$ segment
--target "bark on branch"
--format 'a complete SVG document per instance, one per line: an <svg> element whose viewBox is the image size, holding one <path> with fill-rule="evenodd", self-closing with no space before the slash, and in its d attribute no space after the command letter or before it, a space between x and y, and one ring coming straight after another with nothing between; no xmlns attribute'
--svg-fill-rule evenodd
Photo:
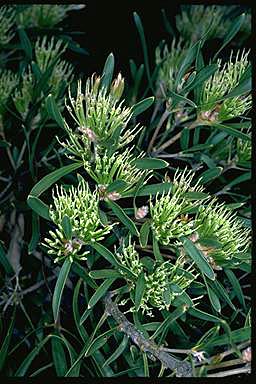
<svg viewBox="0 0 256 384"><path fill-rule="evenodd" d="M123 332L139 347L141 351L146 352L152 355L159 360L165 367L177 372L176 373L176 377L192 377L192 367L190 363L186 361L181 361L173 357L168 353L164 351L159 347L153 341L146 338L144 336L132 323L128 321L124 315L119 309L117 305L111 299L112 295L110 291L104 298L105 310L107 314L112 316L119 325L119 329Z"/></svg>

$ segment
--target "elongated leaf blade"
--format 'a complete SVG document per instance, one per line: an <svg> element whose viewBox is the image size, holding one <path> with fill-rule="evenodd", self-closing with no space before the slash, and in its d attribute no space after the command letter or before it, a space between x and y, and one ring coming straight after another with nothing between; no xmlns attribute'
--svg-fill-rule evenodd
<svg viewBox="0 0 256 384"><path fill-rule="evenodd" d="M169 165L168 162L165 161L160 159L150 158L140 158L142 159L137 159L133 162L134 164L137 168L142 170L149 169L153 170L154 169L161 169L165 168Z"/></svg>
<svg viewBox="0 0 256 384"><path fill-rule="evenodd" d="M108 201L108 204L114 213L117 217L129 230L131 234L136 236L139 237L139 233L134 222L130 219L119 205L112 201Z"/></svg>
<svg viewBox="0 0 256 384"><path fill-rule="evenodd" d="M36 196L36 197L40 196L43 192L49 188L61 178L66 175L70 173L76 169L80 168L83 164L82 162L76 162L69 165L63 167L52 172L41 179L32 189L29 196Z"/></svg>
<svg viewBox="0 0 256 384"><path fill-rule="evenodd" d="M46 99L46 105L47 111L49 115L52 119L56 121L61 128L65 129L64 119L63 118L56 103L54 98L52 94L49 94Z"/></svg>
<svg viewBox="0 0 256 384"><path fill-rule="evenodd" d="M114 70L114 66L115 62L113 53L110 53L106 60L103 71L102 76L101 83L101 87L103 87L107 89L110 85L112 80Z"/></svg>
<svg viewBox="0 0 256 384"><path fill-rule="evenodd" d="M135 307L136 311L138 311L140 307L143 297L146 286L145 278L144 276L144 272L142 271L139 276L136 284L135 293Z"/></svg>
<svg viewBox="0 0 256 384"><path fill-rule="evenodd" d="M240 138L247 141L251 141L251 139L250 135L244 133L227 125L215 123L213 125L214 127L223 131L227 133L232 136L239 138Z"/></svg>
<svg viewBox="0 0 256 384"><path fill-rule="evenodd" d="M153 103L154 101L154 97L152 96L150 97L149 97L140 101L134 105L133 104L132 111L132 116L135 117L139 115L149 108Z"/></svg>
<svg viewBox="0 0 256 384"><path fill-rule="evenodd" d="M215 280L215 275L213 270L211 266L206 259L200 250L195 246L191 240L187 238L182 236L181 239L182 242L185 250L187 254L191 257L201 272L205 275L211 280Z"/></svg>
<svg viewBox="0 0 256 384"><path fill-rule="evenodd" d="M51 221L51 219L49 213L49 208L42 200L37 197L30 195L29 194L27 201L27 202L31 209L35 212L40 216L47 220Z"/></svg>
<svg viewBox="0 0 256 384"><path fill-rule="evenodd" d="M148 240L148 238L150 230L150 223L149 221L145 221L141 227L140 232L140 243L143 248L145 248L147 244Z"/></svg>
<svg viewBox="0 0 256 384"><path fill-rule="evenodd" d="M52 302L52 308L53 312L54 320L56 323L58 317L60 306L62 296L63 292L68 276L72 263L68 257L63 264L59 273L59 274L55 287Z"/></svg>
<svg viewBox="0 0 256 384"><path fill-rule="evenodd" d="M93 294L88 303L88 309L92 308L105 294L109 288L113 283L115 280L115 278L108 278L110 279L106 279L98 288L94 294Z"/></svg>
<svg viewBox="0 0 256 384"><path fill-rule="evenodd" d="M237 19L232 22L230 30L227 33L224 38L223 44L222 45L219 50L218 50L214 56L213 61L215 61L219 54L228 43L233 39L240 29L245 19L245 14L241 14Z"/></svg>

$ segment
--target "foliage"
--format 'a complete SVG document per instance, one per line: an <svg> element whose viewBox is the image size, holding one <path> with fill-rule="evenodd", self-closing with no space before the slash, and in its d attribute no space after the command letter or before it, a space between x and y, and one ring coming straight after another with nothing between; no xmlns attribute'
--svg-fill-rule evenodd
<svg viewBox="0 0 256 384"><path fill-rule="evenodd" d="M251 78L250 51L240 47L250 32L243 26L251 14L243 15L241 7L204 6L185 6L176 17L176 30L172 28L163 10L164 22L172 40L160 44L155 50L155 62L150 64L143 25L138 14L134 13L134 20L140 37L145 63L138 66L130 60L133 83L127 83L119 72L115 78L115 60L113 54L108 55L101 75L79 78L73 65L64 59L64 54L74 47L71 36L60 38L57 30L70 11L81 9L81 5L16 5L0 9L3 31L0 43L3 51L0 72L0 148L6 165L0 176L0 230L4 240L0 242L1 320L0 370L6 376L36 376L44 373L64 377L157 377L218 377L250 372L251 306L248 291L251 268L251 205L246 183L250 179L251 157ZM205 42L217 38L217 48L212 52L207 52ZM44 30L53 27L51 38ZM15 58L16 50L22 54L22 59ZM42 132L47 132L47 141L43 140Z"/></svg>

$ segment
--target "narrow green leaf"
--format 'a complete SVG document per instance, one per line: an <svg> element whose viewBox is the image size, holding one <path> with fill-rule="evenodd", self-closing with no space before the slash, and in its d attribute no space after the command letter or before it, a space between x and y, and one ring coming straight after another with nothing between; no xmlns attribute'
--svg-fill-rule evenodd
<svg viewBox="0 0 256 384"><path fill-rule="evenodd" d="M34 211L40 216L47 220L51 221L51 219L49 213L49 208L42 200L37 197L30 195L29 194L27 201L27 203L33 211Z"/></svg>
<svg viewBox="0 0 256 384"><path fill-rule="evenodd" d="M205 278L204 279L207 290L208 296L211 304L215 311L216 310L219 314L221 311L221 307L220 302L218 297L208 284Z"/></svg>
<svg viewBox="0 0 256 384"><path fill-rule="evenodd" d="M132 281L136 277L129 269L120 264L112 252L110 252L107 248L102 245L98 243L92 243L91 246L108 261L109 261L109 263L116 267L117 267L117 269L124 271L128 278L129 277Z"/></svg>
<svg viewBox="0 0 256 384"><path fill-rule="evenodd" d="M147 46L144 31L143 26L141 20L139 16L135 11L133 14L133 15L136 26L138 30L142 46L146 72L148 79L150 87L153 91L153 86L150 73L149 61L148 54Z"/></svg>
<svg viewBox="0 0 256 384"><path fill-rule="evenodd" d="M202 253L194 244L191 240L183 236L180 238L183 244L184 248L186 252L193 260L202 273L208 277L210 278L208 279L214 280L215 279L215 275L213 270L211 266L206 259Z"/></svg>
<svg viewBox="0 0 256 384"><path fill-rule="evenodd" d="M181 82L182 78L185 74L186 72L192 64L195 61L198 54L198 52L200 48L201 41L200 40L197 42L192 46L188 49L187 54L185 58L180 66L178 73L176 77L176 83L175 81L176 88Z"/></svg>
<svg viewBox="0 0 256 384"><path fill-rule="evenodd" d="M79 168L84 164L81 162L77 162L73 163L58 169L52 172L41 179L32 189L29 196L33 196L37 197L39 196L46 190L59 180L59 179L75 170L75 169Z"/></svg>
<svg viewBox="0 0 256 384"><path fill-rule="evenodd" d="M54 320L56 323L58 317L60 306L62 295L66 282L72 263L68 257L64 262L59 273L59 274L55 287L52 302L52 308L53 312Z"/></svg>
<svg viewBox="0 0 256 384"><path fill-rule="evenodd" d="M108 204L109 206L117 217L129 230L131 234L136 236L139 237L139 233L134 222L130 219L119 205L112 201L108 201Z"/></svg>
<svg viewBox="0 0 256 384"><path fill-rule="evenodd" d="M138 311L140 307L141 303L144 293L146 287L145 282L144 272L142 271L139 276L136 284L135 293L135 307L136 311Z"/></svg>
<svg viewBox="0 0 256 384"><path fill-rule="evenodd" d="M114 327L96 338L88 347L85 353L85 357L87 357L91 355L99 349L107 342L108 338L114 334L117 330L117 327Z"/></svg>
<svg viewBox="0 0 256 384"><path fill-rule="evenodd" d="M51 339L52 356L57 376L59 377L63 377L67 371L67 365L65 352L61 341L59 340L60 339L55 337Z"/></svg>
<svg viewBox="0 0 256 384"><path fill-rule="evenodd" d="M154 101L154 97L152 96L150 97L149 97L140 101L139 102L132 106L131 111L132 109L132 116L135 117L142 113L146 110L152 105Z"/></svg>
<svg viewBox="0 0 256 384"><path fill-rule="evenodd" d="M149 221L145 221L141 227L140 232L140 245L144 248L146 247L148 240L148 238L150 230L150 223Z"/></svg>
<svg viewBox="0 0 256 384"><path fill-rule="evenodd" d="M111 83L113 75L114 67L115 62L113 53L110 53L106 60L103 71L102 76L101 82L100 86L105 88L108 89Z"/></svg>
<svg viewBox="0 0 256 384"><path fill-rule="evenodd" d="M213 322L218 322L216 323L222 322L220 321L222 320L217 317L202 311L197 309L193 307L191 307L188 309L188 313L192 316L198 318L202 320Z"/></svg>
<svg viewBox="0 0 256 384"><path fill-rule="evenodd" d="M197 106L194 102L186 97L176 93L174 91L170 90L168 90L167 96L170 97L171 97L171 105L173 109L179 102L186 103L190 105L194 108L198 107Z"/></svg>
<svg viewBox="0 0 256 384"><path fill-rule="evenodd" d="M239 343L247 341L251 339L251 327L245 327L232 331L231 333L232 339L234 343ZM229 336L225 334L224 335L218 336L211 341L211 347L214 347L218 346L227 345L229 341Z"/></svg>
<svg viewBox="0 0 256 384"><path fill-rule="evenodd" d="M244 297L242 289L240 285L239 281L235 275L234 272L229 269L224 269L225 273L228 278L228 279L234 290L235 294L237 297L239 301L245 310L246 310L246 306Z"/></svg>
<svg viewBox="0 0 256 384"><path fill-rule="evenodd" d="M8 275L11 275L15 274L15 273L12 266L9 261L7 257L3 247L0 241L0 263L3 267L5 271Z"/></svg>
<svg viewBox="0 0 256 384"><path fill-rule="evenodd" d="M171 312L160 325L155 332L155 333L149 338L154 340L157 337L162 334L161 338L159 340L158 344L161 344L163 339L164 339L165 335L168 330L171 323L172 323L180 317L186 312L187 308L187 306L185 305L181 305L183 306L180 306Z"/></svg>
<svg viewBox="0 0 256 384"><path fill-rule="evenodd" d="M97 289L98 286L93 279L89 276L87 271L86 271L84 267L81 266L78 262L74 261L72 265L72 272L76 273L78 276L82 278L82 280L86 282L91 288L96 289Z"/></svg>
<svg viewBox="0 0 256 384"><path fill-rule="evenodd" d="M161 9L162 16L165 28L168 33L173 37L175 37L175 33L171 24L168 19L166 15L166 13L164 9Z"/></svg>
<svg viewBox="0 0 256 384"><path fill-rule="evenodd" d="M100 269L102 270L98 270L90 271L88 275L94 279L98 279L113 278L118 278L123 277L118 271L111 269Z"/></svg>
<svg viewBox="0 0 256 384"><path fill-rule="evenodd" d="M31 239L28 246L28 253L30 254L35 250L40 238L40 231L39 216L34 212L32 212L32 234Z"/></svg>
<svg viewBox="0 0 256 384"><path fill-rule="evenodd" d="M244 140L251 141L251 139L250 135L244 133L227 125L215 123L211 124L216 128L221 130L232 136L243 139Z"/></svg>
<svg viewBox="0 0 256 384"><path fill-rule="evenodd" d="M250 171L242 174L225 185L224 190L229 189L233 187L238 184L251 179L252 176L251 171Z"/></svg>
<svg viewBox="0 0 256 384"><path fill-rule="evenodd" d="M204 67L196 74L194 79L191 84L190 84L182 89L182 92L187 92L197 87L204 82L211 76L213 75L218 68L218 65L216 64L211 64Z"/></svg>
<svg viewBox="0 0 256 384"><path fill-rule="evenodd" d="M233 310L236 310L236 308L232 302L227 292L221 283L216 279L215 281L208 283L213 287L211 288L215 288L216 292L218 292L219 296L222 297L223 301L227 303Z"/></svg>
<svg viewBox="0 0 256 384"><path fill-rule="evenodd" d="M115 191L118 192L126 188L128 185L125 181L121 180L115 180L113 183L109 184L106 190L108 193L111 192Z"/></svg>
<svg viewBox="0 0 256 384"><path fill-rule="evenodd" d="M181 147L182 150L186 150L188 148L189 144L189 138L190 132L188 128L187 127L183 128L183 129L181 133L180 143Z"/></svg>
<svg viewBox="0 0 256 384"><path fill-rule="evenodd" d="M117 348L113 353L105 362L103 365L104 366L110 364L115 361L116 361L119 356L122 355L122 354L127 346L129 338L127 335L124 335L123 339L122 340Z"/></svg>
<svg viewBox="0 0 256 384"><path fill-rule="evenodd" d="M157 193L161 194L169 192L172 188L172 183L166 182L162 182L164 183L160 183L149 185L145 185L141 187L137 193L137 196L143 196L156 195ZM130 191L123 193L122 197L133 197L133 193Z"/></svg>
<svg viewBox="0 0 256 384"><path fill-rule="evenodd" d="M240 29L245 19L245 14L242 14L234 20L232 22L231 27L224 37L223 43L220 48L216 53L214 56L213 61L215 61L219 54L228 43L233 39Z"/></svg>
<svg viewBox="0 0 256 384"><path fill-rule="evenodd" d="M29 60L32 60L32 46L29 39L27 34L23 28L19 27L18 30L19 37L21 42L21 45L26 55Z"/></svg>
<svg viewBox="0 0 256 384"><path fill-rule="evenodd" d="M62 220L62 225L63 231L65 235L65 237L68 241L69 240L72 238L72 227L69 216L65 215L64 216Z"/></svg>
<svg viewBox="0 0 256 384"><path fill-rule="evenodd" d="M203 185L210 182L214 179L220 176L223 169L222 167L214 167L216 168L211 168L202 173L200 176L195 179L194 183L195 183L199 180L200 180L200 184Z"/></svg>
<svg viewBox="0 0 256 384"><path fill-rule="evenodd" d="M54 98L52 94L49 94L46 99L46 105L47 111L49 115L52 119L56 121L61 128L65 129L64 119L63 118L56 103Z"/></svg>
<svg viewBox="0 0 256 384"><path fill-rule="evenodd" d="M107 291L112 284L116 279L117 278L110 278L108 279L107 279L103 282L92 296L89 301L88 304L88 309L92 308L102 297Z"/></svg>
<svg viewBox="0 0 256 384"><path fill-rule="evenodd" d="M42 341L38 343L34 349L26 356L22 363L17 370L14 375L16 377L21 377L25 376L31 364L42 348L47 342L50 339L51 335L47 335Z"/></svg>
<svg viewBox="0 0 256 384"><path fill-rule="evenodd" d="M163 258L160 251L159 247L158 242L154 235L153 236L153 251L156 261L163 262Z"/></svg>
<svg viewBox="0 0 256 384"><path fill-rule="evenodd" d="M191 191L193 192L186 192L185 195L184 195L186 199L194 201L192 200L201 200L205 199L210 196L209 195L203 192L195 192Z"/></svg>
<svg viewBox="0 0 256 384"><path fill-rule="evenodd" d="M222 244L218 241L216 237L212 236L213 237L208 237L200 238L198 242L202 245L208 247L217 248L221 248L222 246Z"/></svg>
<svg viewBox="0 0 256 384"><path fill-rule="evenodd" d="M0 350L0 372L4 366L5 362L7 356L10 343L13 333L14 323L15 325L16 313L16 306L13 311L9 327L6 335L4 339L3 340Z"/></svg>
<svg viewBox="0 0 256 384"><path fill-rule="evenodd" d="M139 169L143 170L148 169L160 169L165 168L169 165L168 162L165 161L160 159L152 158L140 158L135 160L134 160L133 164Z"/></svg>

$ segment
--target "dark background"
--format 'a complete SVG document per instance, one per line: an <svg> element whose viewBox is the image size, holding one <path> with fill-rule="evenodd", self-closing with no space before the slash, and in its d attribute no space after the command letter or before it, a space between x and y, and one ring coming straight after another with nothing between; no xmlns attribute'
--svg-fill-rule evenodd
<svg viewBox="0 0 256 384"><path fill-rule="evenodd" d="M151 69L154 67L155 57L155 49L162 39L170 42L172 38L165 29L161 10L164 9L171 25L175 31L175 17L180 11L180 6L184 4L225 5L238 5L243 9L247 9L249 5L246 1L241 2L231 1L233 2L223 1L185 2L169 0L121 0L117 1L111 0L106 1L102 0L88 0L82 10L70 12L66 21L69 31L80 31L85 33L82 35L74 35L74 40L78 42L82 47L88 51L89 55L83 56L80 54L71 54L72 62L76 62L77 72L89 76L94 72L101 73L106 59L110 52L113 52L116 64L115 69L116 73L120 71L125 78L129 81L130 77L129 60L133 59L138 66L143 62L143 53L138 31L135 24L133 16L134 10L140 16L144 29L148 50ZM209 53L214 51L216 47L213 41L208 45Z"/></svg>
<svg viewBox="0 0 256 384"><path fill-rule="evenodd" d="M143 59L142 48L138 32L133 17L133 12L136 11L141 18L143 25L148 47L151 66L153 64L155 48L162 39L168 38L168 33L164 30L161 8L165 9L173 26L174 26L175 16L179 11L181 3L173 1L144 1L134 0L112 1L92 0L87 2L85 8L79 11L70 12L68 19L69 30L84 31L84 36L74 36L74 39L84 48L88 51L89 55L82 57L78 55L78 65L80 70L86 74L90 74L93 72L101 73L105 60L110 52L114 53L116 64L116 71L121 71L124 76L129 75L129 59L134 59L137 65L143 63Z"/></svg>

